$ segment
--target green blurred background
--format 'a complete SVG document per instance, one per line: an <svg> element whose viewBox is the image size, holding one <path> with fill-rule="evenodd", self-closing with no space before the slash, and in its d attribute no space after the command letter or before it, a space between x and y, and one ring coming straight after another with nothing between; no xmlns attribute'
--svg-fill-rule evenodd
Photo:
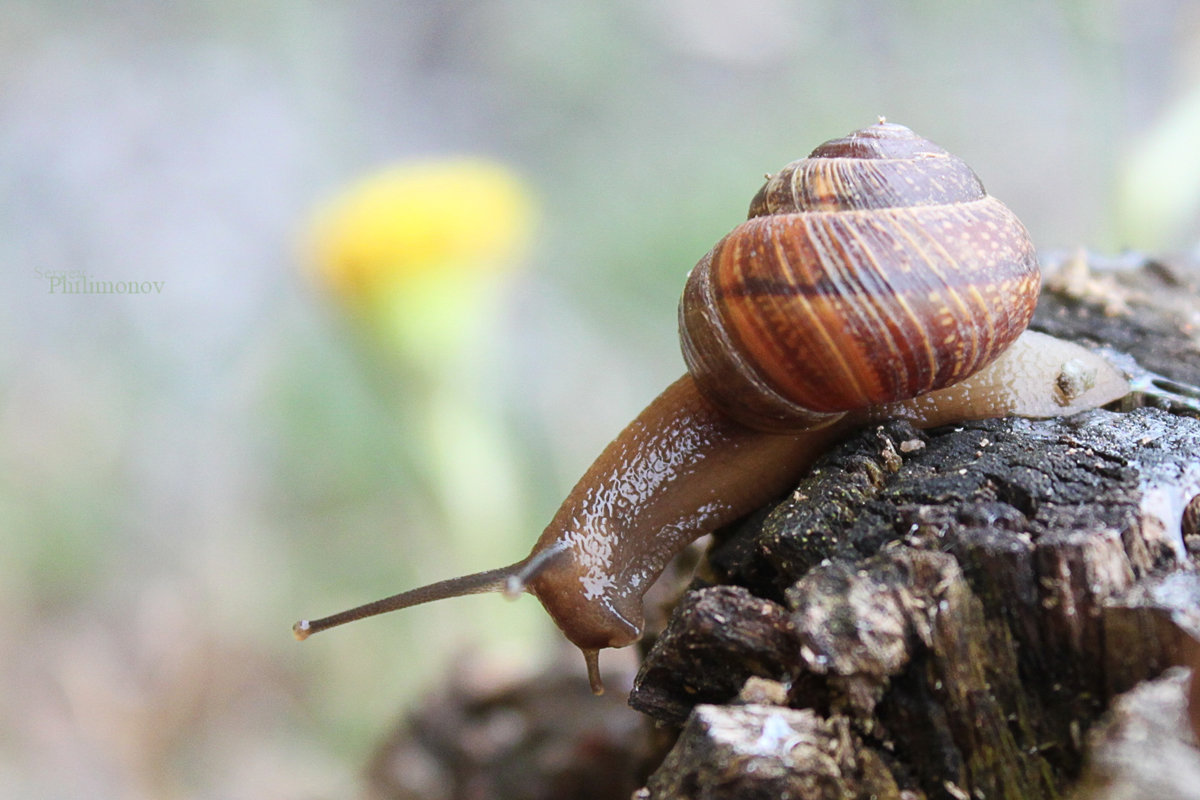
<svg viewBox="0 0 1200 800"><path fill-rule="evenodd" d="M1188 0L1016 2L536 2L12 2L0 2L0 257L4 265L0 363L0 794L24 798L316 798L353 796L363 760L408 702L454 670L528 671L561 653L559 635L532 599L467 598L345 627L296 645L290 623L432 580L514 561L524 554L565 493L607 440L682 369L675 331L675 299L689 266L742 217L764 174L881 115L908 125L964 158L1024 220L1041 248L1188 250L1200 242L1200 5ZM537 218L527 251L504 269L455 342L428 358L400 351L304 270L314 211L355 181L401 159L467 154L488 157L521 175ZM77 269L98 280L162 281L162 293L136 296L51 294L46 274Z"/></svg>

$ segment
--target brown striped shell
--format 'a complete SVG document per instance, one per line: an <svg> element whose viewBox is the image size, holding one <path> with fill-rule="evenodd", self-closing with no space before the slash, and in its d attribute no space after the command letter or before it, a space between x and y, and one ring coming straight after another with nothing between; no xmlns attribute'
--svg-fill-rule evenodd
<svg viewBox="0 0 1200 800"><path fill-rule="evenodd" d="M906 399L956 383L987 365L1016 339L1030 321L1041 283L1034 247L1025 228L1009 209L986 193L975 173L961 160L902 126L883 122L826 143L769 178L750 205L750 218L719 242L691 271L679 308L683 352L692 375L710 400L740 421L764 429L806 428L831 421L844 412Z"/></svg>

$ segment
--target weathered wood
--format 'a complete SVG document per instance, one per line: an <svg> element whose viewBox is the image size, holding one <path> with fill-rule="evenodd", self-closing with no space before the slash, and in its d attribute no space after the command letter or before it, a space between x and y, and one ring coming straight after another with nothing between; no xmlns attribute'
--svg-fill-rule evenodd
<svg viewBox="0 0 1200 800"><path fill-rule="evenodd" d="M381 745L368 766L366 796L375 800L432 800L505 798L606 800L629 797L644 779L647 738L641 722L625 707L619 692L596 699L573 658L570 669L557 667L527 680L517 681L459 674L406 718Z"/></svg>
<svg viewBox="0 0 1200 800"><path fill-rule="evenodd" d="M878 755L860 745L845 718L823 719L813 712L765 705L723 706L700 705L689 719L676 747L645 788L634 795L635 800L685 800L692 797L707 800L775 800L779 798L827 798L831 800L898 800L902 797L891 773Z"/></svg>
<svg viewBox="0 0 1200 800"><path fill-rule="evenodd" d="M737 695L749 677L761 677L792 681L798 673L799 665L796 660L799 643L785 607L755 596L746 588L731 586L715 586L690 592L681 600L675 616L681 622L671 626L659 641L661 647L679 655L663 667L668 673L658 674L656 662L646 661L641 671L641 688L636 692L637 708L660 720L681 724L695 705L712 701L725 701Z"/></svg>
<svg viewBox="0 0 1200 800"><path fill-rule="evenodd" d="M709 580L742 588L694 586L645 660L630 700L633 706L669 724L688 718L687 752L707 752L693 740L699 704L733 703L740 685L752 676L776 679L789 687L789 706L811 709L830 725L849 725L861 759L882 758L900 788L931 797L1056 797L1080 774L1086 732L1115 697L1181 659L1178 618L1200 609L1200 594L1183 591L1180 576L1192 568L1184 541L1183 510L1200 490L1200 421L1151 407L1095 411L1065 420L991 420L925 433L898 422L867 430L836 447L787 498L765 514L722 536L709 554ZM1153 263L1137 270L1063 283L1041 305L1033 327L1089 344L1115 345L1182 384L1200 382L1200 304L1180 301L1198 283L1197 272ZM742 780L736 757L718 767L688 766L688 758L671 756L648 785L699 786L712 774ZM714 757L739 750L727 742ZM735 647L728 647L729 631L739 631ZM1113 317L1104 307L1128 309ZM710 796L697 789L685 797Z"/></svg>

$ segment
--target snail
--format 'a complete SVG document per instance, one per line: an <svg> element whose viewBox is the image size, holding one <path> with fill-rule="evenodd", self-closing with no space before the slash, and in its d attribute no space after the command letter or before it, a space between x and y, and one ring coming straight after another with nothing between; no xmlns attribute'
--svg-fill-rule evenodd
<svg viewBox="0 0 1200 800"><path fill-rule="evenodd" d="M1030 236L1013 213L986 192L966 163L906 128L880 119L879 123L830 141L768 179L751 203L749 218L717 243L689 273L679 310L683 354L689 371L649 404L601 454L569 494L526 558L512 565L431 584L292 628L298 639L346 622L435 600L482 592L535 595L567 638L583 652L593 692L603 692L597 653L637 642L643 629L642 597L673 557L691 541L737 519L790 489L825 448L860 425L901 417L922 428L1005 415L1052 417L1097 407L1127 394L1129 385L1119 371L1098 356L1074 344L1025 330L1037 300L1041 276Z"/></svg>

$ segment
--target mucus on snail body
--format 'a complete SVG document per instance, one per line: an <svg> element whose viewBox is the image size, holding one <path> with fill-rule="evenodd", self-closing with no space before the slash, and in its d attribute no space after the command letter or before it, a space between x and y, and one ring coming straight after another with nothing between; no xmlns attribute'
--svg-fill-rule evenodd
<svg viewBox="0 0 1200 800"><path fill-rule="evenodd" d="M583 651L594 692L601 692L598 650L633 644L643 633L642 596L674 556L688 543L788 491L826 447L859 425L902 417L923 428L998 416L1052 417L1097 407L1126 395L1129 384L1102 358L1074 344L1025 330L1037 300L1040 278L1034 247L1023 225L1003 204L987 195L973 171L961 160L902 126L881 122L825 144L768 179L751 203L749 219L723 238L691 271L680 304L681 343L689 372L666 389L606 448L570 493L526 558L513 565L439 582L294 627L297 638L363 617L459 595L496 591L534 594L569 640Z"/></svg>

